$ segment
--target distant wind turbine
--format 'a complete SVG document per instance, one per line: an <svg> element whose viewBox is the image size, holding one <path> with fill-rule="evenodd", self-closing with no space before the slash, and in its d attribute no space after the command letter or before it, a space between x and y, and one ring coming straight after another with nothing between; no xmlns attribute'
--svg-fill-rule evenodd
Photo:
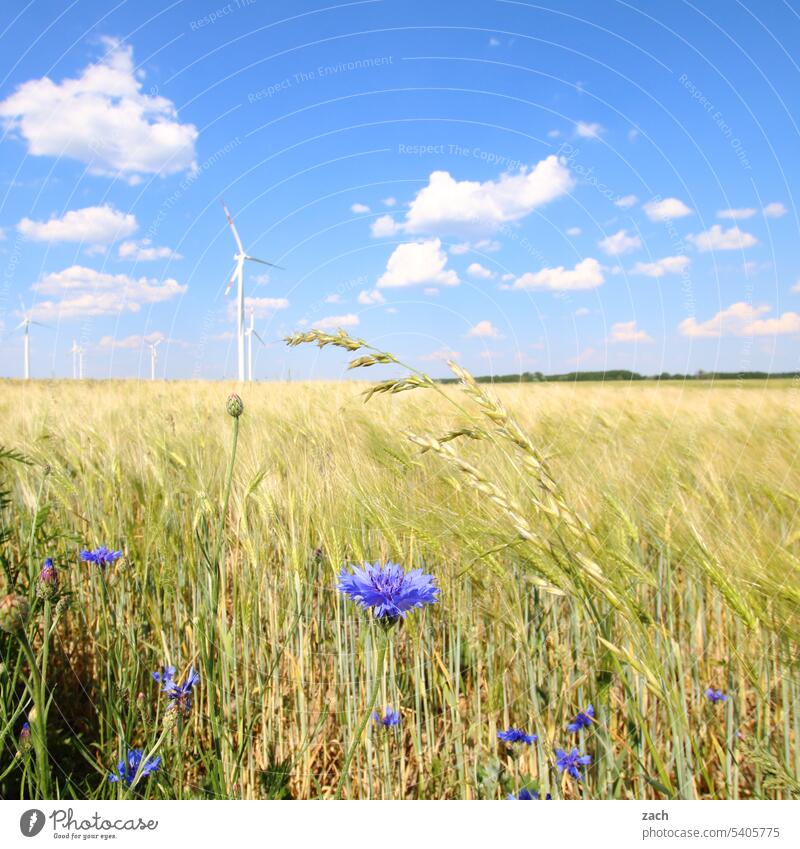
<svg viewBox="0 0 800 849"><path fill-rule="evenodd" d="M250 316L250 324L245 333L247 340L247 350L248 364L247 381L253 382L253 335L259 340L263 346L265 343L263 339L254 328L254 309L251 308L249 312Z"/></svg>
<svg viewBox="0 0 800 849"><path fill-rule="evenodd" d="M85 350L82 346L78 346L76 351L78 363L78 379L83 381L84 373L84 356Z"/></svg>
<svg viewBox="0 0 800 849"><path fill-rule="evenodd" d="M245 371L245 341L243 268L246 260L257 262L274 268L281 269L281 267L267 261L246 254L230 213L222 201L223 208L237 245L237 253L233 256L236 264L225 291L226 296L236 280L238 284L237 295L237 339L238 361L238 380L244 382L246 378Z"/></svg>
<svg viewBox="0 0 800 849"><path fill-rule="evenodd" d="M146 343L150 349L151 361L151 380L155 380L156 367L157 359L157 346L164 340L158 339L153 342Z"/></svg>
<svg viewBox="0 0 800 849"><path fill-rule="evenodd" d="M80 351L80 347L78 346L77 342L74 338L73 341L70 351L72 355L72 372L73 379L78 379L78 355Z"/></svg>
<svg viewBox="0 0 800 849"><path fill-rule="evenodd" d="M23 320L15 327L13 332L20 329L23 331L24 347L24 380L30 379L30 334L29 330L31 325L47 327L46 325L31 319L23 303L22 308Z"/></svg>

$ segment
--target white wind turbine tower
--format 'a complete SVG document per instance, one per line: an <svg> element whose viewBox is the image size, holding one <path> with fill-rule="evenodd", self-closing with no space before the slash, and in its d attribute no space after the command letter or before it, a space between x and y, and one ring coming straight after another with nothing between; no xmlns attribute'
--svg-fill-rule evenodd
<svg viewBox="0 0 800 849"><path fill-rule="evenodd" d="M22 303L22 308L23 320L14 329L14 331L22 329L23 333L24 347L24 380L30 379L30 326L33 325L44 327L48 326L31 319L25 308L24 303Z"/></svg>
<svg viewBox="0 0 800 849"><path fill-rule="evenodd" d="M148 342L147 345L150 350L151 360L151 380L155 380L157 357L157 347L164 340L158 339L152 342Z"/></svg>
<svg viewBox="0 0 800 849"><path fill-rule="evenodd" d="M78 379L83 381L84 371L84 356L85 350L82 346L78 346L75 352L77 356L78 368Z"/></svg>
<svg viewBox="0 0 800 849"><path fill-rule="evenodd" d="M78 345L76 340L74 338L70 351L72 355L72 373L73 379L78 379L78 355L81 349Z"/></svg>
<svg viewBox="0 0 800 849"><path fill-rule="evenodd" d="M238 361L238 378L240 382L244 382L246 378L245 371L245 345L244 304L243 269L246 260L254 261L271 267L280 269L281 267L267 261L256 258L245 253L242 243L231 216L224 202L221 202L237 246L237 252L234 256L236 266L224 293L227 295L235 280L238 284L237 297L237 339Z"/></svg>
<svg viewBox="0 0 800 849"><path fill-rule="evenodd" d="M251 308L249 312L250 316L250 324L245 333L247 340L247 349L248 367L247 378L248 382L253 382L253 335L257 338L263 346L265 343L263 339L254 328L254 309Z"/></svg>

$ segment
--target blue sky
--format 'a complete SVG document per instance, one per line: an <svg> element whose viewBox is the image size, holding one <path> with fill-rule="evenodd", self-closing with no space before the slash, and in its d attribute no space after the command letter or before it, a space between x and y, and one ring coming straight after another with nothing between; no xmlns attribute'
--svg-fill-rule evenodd
<svg viewBox="0 0 800 849"><path fill-rule="evenodd" d="M477 374L628 367L642 372L800 368L800 256L794 187L798 179L800 3L792 2L554 2L544 6L517 2L198 2L10 2L5 7L0 85L0 376L22 376L22 336L10 332L26 311L49 327L31 328L33 377L70 376L73 339L84 348L87 377L144 377L151 373L147 342L163 338L156 369L159 377L219 379L236 375L231 298L223 295L235 247L219 201L229 205L248 252L284 266L283 272L248 263L244 287L266 347L256 346L256 378L340 377L346 360L334 353L284 348L279 339L295 329L342 326L433 374L444 375L451 356Z"/></svg>

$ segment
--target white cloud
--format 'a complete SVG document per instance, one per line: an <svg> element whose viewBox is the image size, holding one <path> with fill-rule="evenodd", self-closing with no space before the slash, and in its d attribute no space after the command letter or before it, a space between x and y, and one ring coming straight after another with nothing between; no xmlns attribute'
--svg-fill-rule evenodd
<svg viewBox="0 0 800 849"><path fill-rule="evenodd" d="M465 242L456 244L450 246L448 250L453 255L463 255L471 250L471 246L469 242Z"/></svg>
<svg viewBox="0 0 800 849"><path fill-rule="evenodd" d="M267 318L271 316L277 311L285 309L289 307L289 301L284 298L275 298L245 297L244 302L246 315L252 311L257 319ZM232 319L236 317L236 301L232 299L229 303L228 308L228 316Z"/></svg>
<svg viewBox="0 0 800 849"><path fill-rule="evenodd" d="M641 247L642 243L640 237L635 235L629 235L625 229L621 229L616 233L605 238L599 241L598 245L605 254L614 256L628 253Z"/></svg>
<svg viewBox="0 0 800 849"><path fill-rule="evenodd" d="M446 347L444 347L425 355L421 355L418 359L425 361L442 361L455 360L460 357L460 353Z"/></svg>
<svg viewBox="0 0 800 849"><path fill-rule="evenodd" d="M123 274L108 274L84 267L75 265L60 272L46 274L30 288L38 294L55 298L38 302L31 312L32 317L40 319L68 319L81 316L113 315L124 311L138 312L142 305L163 302L187 291L187 287L172 279L161 280L143 277L135 279Z"/></svg>
<svg viewBox="0 0 800 849"><path fill-rule="evenodd" d="M603 283L604 279L600 263L595 258L586 258L575 265L573 269L566 269L562 266L551 268L545 268L537 272L527 272L515 280L511 288L518 289L534 289L539 288L553 290L575 290L595 288Z"/></svg>
<svg viewBox="0 0 800 849"><path fill-rule="evenodd" d="M377 283L377 288L388 288L405 287L423 284L434 284L454 287L460 283L458 276L454 270L445 270L448 255L442 250L440 238L401 244L394 250L387 263L386 270Z"/></svg>
<svg viewBox="0 0 800 849"><path fill-rule="evenodd" d="M488 320L481 320L468 331L467 336L473 338L493 338L498 339L502 337L497 328Z"/></svg>
<svg viewBox="0 0 800 849"><path fill-rule="evenodd" d="M731 208L727 209L719 210L716 214L718 218L732 220L741 220L750 218L756 214L756 210L753 208Z"/></svg>
<svg viewBox="0 0 800 849"><path fill-rule="evenodd" d="M560 137L561 133L560 131L556 129L552 129L547 132L547 136L550 138L556 138Z"/></svg>
<svg viewBox="0 0 800 849"><path fill-rule="evenodd" d="M765 312L769 312L770 308L764 305L756 307L744 302L737 302L719 312L712 318L704 322L698 323L694 317L685 319L679 325L679 332L685 336L699 338L715 338L725 335L743 335L746 327L759 319Z"/></svg>
<svg viewBox="0 0 800 849"><path fill-rule="evenodd" d="M324 302L330 304L337 304L342 302L341 294L335 293L329 295L325 297Z"/></svg>
<svg viewBox="0 0 800 849"><path fill-rule="evenodd" d="M744 335L750 335L763 336L767 335L800 334L800 314L793 312L787 312L777 317L756 320L749 324L744 329Z"/></svg>
<svg viewBox="0 0 800 849"><path fill-rule="evenodd" d="M62 242L85 242L93 244L105 244L130 235L137 229L137 222L134 214L125 214L106 205L68 211L60 218L55 217L46 222L35 221L25 217L16 225L19 232L27 238L37 241Z"/></svg>
<svg viewBox="0 0 800 849"><path fill-rule="evenodd" d="M713 225L709 230L696 234L687 236L687 240L694 245L701 252L705 252L717 250L730 250L743 249L757 244L757 239L751 234L741 231L737 225L725 230L719 225Z"/></svg>
<svg viewBox="0 0 800 849"><path fill-rule="evenodd" d="M647 215L651 221L663 221L683 217L691 214L691 209L680 200L676 198L668 198L661 200L653 200L645 203L643 207Z"/></svg>
<svg viewBox="0 0 800 849"><path fill-rule="evenodd" d="M119 340L109 336L102 336L98 344L100 348L115 349L139 349L146 345L159 341L163 342L166 337L161 331L156 331L146 335L132 335Z"/></svg>
<svg viewBox="0 0 800 849"><path fill-rule="evenodd" d="M651 337L643 330L637 329L635 320L631 321L612 324L609 341L614 342L647 342L652 341Z"/></svg>
<svg viewBox="0 0 800 849"><path fill-rule="evenodd" d="M328 330L334 330L345 327L353 327L359 325L359 319L357 315L351 313L343 315L325 317L313 323L313 327L317 329Z"/></svg>
<svg viewBox="0 0 800 849"><path fill-rule="evenodd" d="M690 263L690 259L682 255L665 257L651 262L638 262L633 268L631 273L644 275L655 278L659 278L669 274L681 274Z"/></svg>
<svg viewBox="0 0 800 849"><path fill-rule="evenodd" d="M353 213L358 214L370 213L370 207L364 204L356 202L352 204L350 208Z"/></svg>
<svg viewBox="0 0 800 849"><path fill-rule="evenodd" d="M490 279L494 277L494 273L479 263L475 262L468 266L467 273L471 276L482 279Z"/></svg>
<svg viewBox="0 0 800 849"><path fill-rule="evenodd" d="M253 275L250 279L258 286L265 286L269 284L271 279L269 273L263 272L262 273ZM178 254L173 254L173 258L183 258ZM143 242L147 242L147 240L143 240Z"/></svg>
<svg viewBox="0 0 800 849"><path fill-rule="evenodd" d="M126 259L139 262L150 261L167 258L178 259L182 258L180 254L175 253L171 248L152 246L150 239L142 239L138 241L126 241L120 244L118 251L118 257L121 259Z"/></svg>
<svg viewBox="0 0 800 849"><path fill-rule="evenodd" d="M781 202L772 202L765 206L762 211L764 215L769 218L779 218L786 214L788 210L786 208Z"/></svg>
<svg viewBox="0 0 800 849"><path fill-rule="evenodd" d="M394 207L397 202L396 198L389 196L391 197L384 198L382 202L385 206L390 207Z"/></svg>
<svg viewBox="0 0 800 849"><path fill-rule="evenodd" d="M600 136L605 130L600 124L595 122L591 123L590 122L578 121L576 125L576 133L580 138L595 139L600 137Z"/></svg>
<svg viewBox="0 0 800 849"><path fill-rule="evenodd" d="M58 83L47 77L26 82L0 104L0 118L7 129L16 132L27 142L29 154L71 158L87 164L90 172L97 175L114 176L120 173L134 177L144 174L171 174L195 167L195 143L198 133L193 125L179 123L174 104L166 98L143 92L143 74L134 68L132 48L107 39L103 42L108 51L97 63L88 65L77 78L67 78Z"/></svg>
<svg viewBox="0 0 800 849"><path fill-rule="evenodd" d="M792 292L796 293L800 293L800 279L798 279L798 280L793 286L791 290Z"/></svg>
<svg viewBox="0 0 800 849"><path fill-rule="evenodd" d="M435 287L428 287L423 289L423 294L429 297L438 297L440 293L439 289Z"/></svg>
<svg viewBox="0 0 800 849"><path fill-rule="evenodd" d="M391 236L397 233L400 228L391 215L386 214L374 220L371 225L371 235L375 238Z"/></svg>
<svg viewBox="0 0 800 849"><path fill-rule="evenodd" d="M582 307L575 310L574 315L577 317L582 317L587 315L591 312L588 308Z"/></svg>
<svg viewBox="0 0 800 849"><path fill-rule="evenodd" d="M614 202L617 207L624 209L628 209L634 206L638 201L638 196L631 194L625 196L618 199Z"/></svg>
<svg viewBox="0 0 800 849"><path fill-rule="evenodd" d="M435 234L492 231L504 223L522 219L535 209L567 193L575 183L564 159L551 154L531 168L523 168L514 173L503 173L497 180L482 182L455 179L446 171L436 171L430 174L428 185L419 191L411 203L404 222L397 226L411 234Z"/></svg>
<svg viewBox="0 0 800 849"><path fill-rule="evenodd" d="M566 234L571 237L576 237L581 235L582 231L580 227L571 227L566 230Z"/></svg>
<svg viewBox="0 0 800 849"><path fill-rule="evenodd" d="M382 294L376 289L372 290L362 290L359 294L357 300L360 305L372 305L385 303L385 300Z"/></svg>
<svg viewBox="0 0 800 849"><path fill-rule="evenodd" d="M638 137L640 132L637 128L632 128L627 132L627 137L630 142L634 142Z"/></svg>
<svg viewBox="0 0 800 849"><path fill-rule="evenodd" d="M490 37L489 42L489 46L494 47L500 46L501 43L500 40L495 37Z"/></svg>

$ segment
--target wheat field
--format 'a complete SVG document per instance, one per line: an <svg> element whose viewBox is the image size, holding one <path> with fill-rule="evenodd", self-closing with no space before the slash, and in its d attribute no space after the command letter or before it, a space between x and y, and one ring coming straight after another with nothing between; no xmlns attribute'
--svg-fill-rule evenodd
<svg viewBox="0 0 800 849"><path fill-rule="evenodd" d="M0 396L3 591L28 598L27 637L44 674L46 764L19 737L36 700L27 657L13 634L0 633L0 796L200 798L313 798L502 799L526 786L562 799L789 798L800 792L800 683L797 642L800 631L800 480L798 387L789 382L502 385L487 391L464 378L463 384L363 398L363 381L253 384L3 381ZM362 739L353 739L377 673L375 623L335 590L342 565L389 559L433 573L441 590L439 602L409 617L392 637L376 703L400 711L400 724L387 730L370 721ZM151 673L169 664L201 673L191 712L171 722ZM106 780L129 746L160 755L161 769L131 790ZM45 557L54 558L65 603L58 608L37 598L37 578ZM581 783L554 769L554 751L576 747L593 758ZM227 506L226 489L234 421L225 411L232 390L244 399ZM123 557L103 571L79 560L79 551L101 545L123 550ZM539 735L536 744L509 751L496 735L511 725ZM571 735L565 726L591 702L596 714L591 726ZM724 690L728 700L716 704L703 695L708 687ZM346 776L341 767L352 744L355 755Z"/></svg>

